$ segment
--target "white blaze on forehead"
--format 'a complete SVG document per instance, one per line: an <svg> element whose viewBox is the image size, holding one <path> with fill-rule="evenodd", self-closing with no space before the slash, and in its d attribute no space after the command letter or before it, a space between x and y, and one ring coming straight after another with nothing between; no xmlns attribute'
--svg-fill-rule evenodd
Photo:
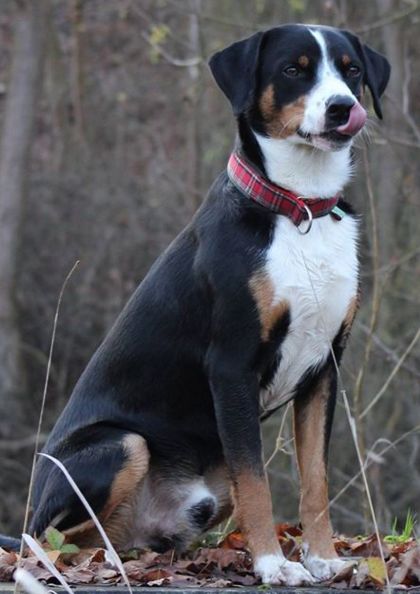
<svg viewBox="0 0 420 594"><path fill-rule="evenodd" d="M326 41L322 32L318 30L308 29L316 41L320 49L321 57L317 73L317 81L313 89L309 94L307 99L305 113L301 128L304 131L311 134L318 134L324 131L326 106L329 99L335 95L352 97L356 102L356 99L350 89L341 77L329 55Z"/></svg>

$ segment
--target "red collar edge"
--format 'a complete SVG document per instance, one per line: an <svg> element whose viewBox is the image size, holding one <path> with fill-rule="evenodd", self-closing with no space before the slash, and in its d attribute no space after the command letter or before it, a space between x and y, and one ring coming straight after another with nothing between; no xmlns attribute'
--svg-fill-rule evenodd
<svg viewBox="0 0 420 594"><path fill-rule="evenodd" d="M309 224L312 218L317 218L331 214L335 220L341 220L344 214L337 206L341 193L329 198L313 198L303 199L298 195L267 180L252 164L235 150L230 156L227 167L228 176L233 185L241 192L262 206L277 214L287 216L297 227L304 221L309 219Z"/></svg>

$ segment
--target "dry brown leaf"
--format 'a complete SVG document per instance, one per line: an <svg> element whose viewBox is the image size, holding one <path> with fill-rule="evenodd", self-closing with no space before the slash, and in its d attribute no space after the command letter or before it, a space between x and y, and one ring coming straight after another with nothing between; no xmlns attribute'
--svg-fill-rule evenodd
<svg viewBox="0 0 420 594"><path fill-rule="evenodd" d="M246 548L246 542L245 538L239 530L236 530L227 535L227 536L222 542L220 546L222 548L234 549L243 550Z"/></svg>
<svg viewBox="0 0 420 594"><path fill-rule="evenodd" d="M283 537L288 538L289 536L298 537L302 535L302 531L299 527L291 525L287 523L280 523L275 526L276 533L278 538Z"/></svg>
<svg viewBox="0 0 420 594"><path fill-rule="evenodd" d="M46 553L48 557L53 564L55 564L57 560L58 560L61 554L62 553L58 550L53 550L55 551L50 550L48 551L46 551Z"/></svg>
<svg viewBox="0 0 420 594"><path fill-rule="evenodd" d="M91 570L86 568L74 567L69 567L64 573L63 571L63 576L69 584L87 584L95 582L95 572Z"/></svg>
<svg viewBox="0 0 420 594"><path fill-rule="evenodd" d="M401 555L400 556L400 565L396 570L392 578L392 585L404 585L410 587L420 586L420 545L417 545L416 547Z"/></svg>
<svg viewBox="0 0 420 594"><path fill-rule="evenodd" d="M353 555L364 557L381 557L381 549L377 539L376 533L364 539L351 544L351 550ZM382 543L382 547L384 554L386 560L389 556L389 549L385 543Z"/></svg>

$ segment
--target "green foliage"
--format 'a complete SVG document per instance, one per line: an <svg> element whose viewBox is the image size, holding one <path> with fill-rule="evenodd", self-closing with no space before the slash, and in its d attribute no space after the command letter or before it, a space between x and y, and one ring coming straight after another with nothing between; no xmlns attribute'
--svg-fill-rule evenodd
<svg viewBox="0 0 420 594"><path fill-rule="evenodd" d="M65 535L52 526L51 526L47 528L46 533L46 539L51 551L59 552L61 554L74 554L80 552L80 550L75 544L65 543Z"/></svg>
<svg viewBox="0 0 420 594"><path fill-rule="evenodd" d="M392 534L384 537L384 541L390 544L397 544L406 542L412 538L415 524L416 524L416 518L409 508L407 513L405 523L402 532L398 535L397 528L397 518L395 518L393 523L392 530Z"/></svg>
<svg viewBox="0 0 420 594"><path fill-rule="evenodd" d="M264 12L265 6L265 0L255 0L255 7L256 13L260 15L261 14Z"/></svg>
<svg viewBox="0 0 420 594"><path fill-rule="evenodd" d="M149 36L151 44L158 45L163 44L166 40L170 30L168 26L163 24L153 25L150 30L150 36Z"/></svg>
<svg viewBox="0 0 420 594"><path fill-rule="evenodd" d="M306 0L288 0L291 8L296 14L302 14L305 12L306 6Z"/></svg>
<svg viewBox="0 0 420 594"><path fill-rule="evenodd" d="M151 26L149 36L149 40L152 47L151 48L149 54L151 63L156 64L159 60L160 53L158 48L166 42L170 30L168 26L163 24Z"/></svg>
<svg viewBox="0 0 420 594"><path fill-rule="evenodd" d="M61 547L64 545L65 537L63 534L53 527L51 526L46 529L46 538L49 545L52 550L61 550Z"/></svg>

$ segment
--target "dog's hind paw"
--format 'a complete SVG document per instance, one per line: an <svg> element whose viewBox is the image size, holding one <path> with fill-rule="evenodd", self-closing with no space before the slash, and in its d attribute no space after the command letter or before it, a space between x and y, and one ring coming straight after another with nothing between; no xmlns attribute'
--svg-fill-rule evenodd
<svg viewBox="0 0 420 594"><path fill-rule="evenodd" d="M314 580L310 573L305 569L301 563L293 562L286 560L282 555L268 554L257 558L254 565L255 573L261 577L263 583L270 584L281 584L291 586L296 586L313 583Z"/></svg>
<svg viewBox="0 0 420 594"><path fill-rule="evenodd" d="M350 562L337 558L325 559L309 553L303 557L303 564L311 574L315 580L320 582L328 580L341 571Z"/></svg>

